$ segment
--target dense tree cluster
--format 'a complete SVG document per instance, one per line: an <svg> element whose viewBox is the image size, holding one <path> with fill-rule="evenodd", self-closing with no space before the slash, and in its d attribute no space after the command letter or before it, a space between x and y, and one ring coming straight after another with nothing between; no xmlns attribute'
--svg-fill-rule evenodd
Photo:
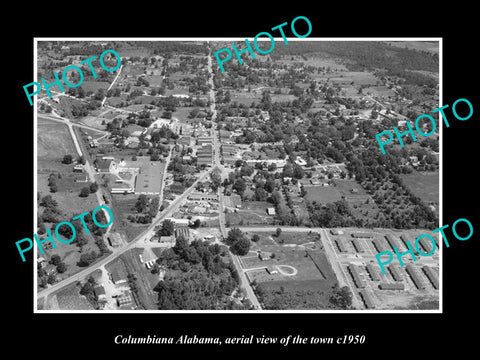
<svg viewBox="0 0 480 360"><path fill-rule="evenodd" d="M228 236L225 240L225 243L230 246L230 250L233 254L241 256L245 255L249 252L251 244L248 238L241 230L237 228L233 228L228 232Z"/></svg>
<svg viewBox="0 0 480 360"><path fill-rule="evenodd" d="M158 299L159 309L165 310L176 309L188 310L223 309L232 309L235 305L227 298L238 285L238 275L233 264L225 256L225 252L219 244L211 245L201 241L194 241L190 244L182 237L178 237L174 247L165 251L157 261L159 265L168 269L163 281L160 281L155 289L158 293Z"/></svg>

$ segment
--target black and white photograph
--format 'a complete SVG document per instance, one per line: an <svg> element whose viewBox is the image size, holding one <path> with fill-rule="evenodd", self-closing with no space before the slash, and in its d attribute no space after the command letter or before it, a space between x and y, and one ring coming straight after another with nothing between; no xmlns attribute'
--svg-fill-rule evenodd
<svg viewBox="0 0 480 360"><path fill-rule="evenodd" d="M435 230L439 228L440 127L435 109L439 109L441 48L440 39L327 40L285 41L281 38L255 42L261 52L272 51L262 55L246 40L123 40L79 41L37 40L37 105L37 232L39 240L35 267L38 310L127 311L146 310L214 310L249 311L440 310L439 253L443 240ZM459 114L468 114L468 105L458 104ZM63 86L55 83L54 73L62 74ZM431 120L415 120L423 114L432 114ZM51 241L46 229L56 236Z"/></svg>
<svg viewBox="0 0 480 360"><path fill-rule="evenodd" d="M4 250L5 352L34 350L37 356L195 358L338 357L372 358L396 353L413 357L437 357L451 350L466 354L475 349L476 331L466 327L475 320L475 286L479 227L477 205L478 102L475 10L466 4L430 5L418 3L318 3L305 4L189 3L57 4L53 1L7 12L14 22L4 21L3 136Z"/></svg>

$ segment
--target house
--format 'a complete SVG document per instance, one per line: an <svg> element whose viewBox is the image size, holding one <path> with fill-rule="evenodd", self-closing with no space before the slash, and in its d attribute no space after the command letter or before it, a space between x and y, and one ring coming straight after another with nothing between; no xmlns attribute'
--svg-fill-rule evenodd
<svg viewBox="0 0 480 360"><path fill-rule="evenodd" d="M57 270L55 265L52 264L48 264L43 268L47 276L54 275L58 274L57 273Z"/></svg>
<svg viewBox="0 0 480 360"><path fill-rule="evenodd" d="M117 267L116 267L112 270L111 275L112 282L116 285L118 284L125 283L127 282L126 275L122 270L121 272L117 265Z"/></svg>
<svg viewBox="0 0 480 360"><path fill-rule="evenodd" d="M159 243L163 245L172 246L176 245L175 244L175 237L170 235L171 236L160 236L158 240Z"/></svg>
<svg viewBox="0 0 480 360"><path fill-rule="evenodd" d="M106 300L106 295L105 290L102 284L98 286L94 287L94 292L97 297L97 299L101 301L102 300Z"/></svg>
<svg viewBox="0 0 480 360"><path fill-rule="evenodd" d="M204 241L211 242L216 240L216 237L212 235L205 235L203 238Z"/></svg>
<svg viewBox="0 0 480 360"><path fill-rule="evenodd" d="M115 232L110 232L109 236L107 236L107 238L109 245L113 247L117 247L121 245L122 239L121 241L121 236L119 233Z"/></svg>
<svg viewBox="0 0 480 360"><path fill-rule="evenodd" d="M73 170L74 172L78 172L83 173L85 170L83 165L79 164L78 164L74 166Z"/></svg>
<svg viewBox="0 0 480 360"><path fill-rule="evenodd" d="M270 266L266 268L266 270L269 274L273 275L278 274L278 270L277 268L273 266Z"/></svg>
<svg viewBox="0 0 480 360"><path fill-rule="evenodd" d="M97 171L100 172L110 172L113 166L113 161L110 159L96 159L95 162L95 166Z"/></svg>
<svg viewBox="0 0 480 360"><path fill-rule="evenodd" d="M270 260L272 255L272 253L270 252L266 252L260 251L258 254L260 260L265 261Z"/></svg>
<svg viewBox="0 0 480 360"><path fill-rule="evenodd" d="M212 144L212 138L210 137L198 137L197 140L197 144L201 146L205 144Z"/></svg>
<svg viewBox="0 0 480 360"><path fill-rule="evenodd" d="M85 183L89 181L88 176L86 173L75 173L73 174L74 182L79 183Z"/></svg>
<svg viewBox="0 0 480 360"><path fill-rule="evenodd" d="M196 201L218 201L218 195L215 193L207 194L209 193L192 192L188 197L189 200Z"/></svg>
<svg viewBox="0 0 480 360"><path fill-rule="evenodd" d="M276 214L275 208L271 207L268 207L270 208L266 208L268 209L266 210L268 215L273 216Z"/></svg>
<svg viewBox="0 0 480 360"><path fill-rule="evenodd" d="M45 258L44 258L40 256L40 257L37 258L37 263L41 264L46 263L46 262Z"/></svg>
<svg viewBox="0 0 480 360"><path fill-rule="evenodd" d="M232 133L230 131L224 130L219 130L219 134L221 141L227 141L231 139Z"/></svg>
<svg viewBox="0 0 480 360"><path fill-rule="evenodd" d="M117 298L117 303L120 308L127 309L132 309L133 307L133 300L130 292L126 292Z"/></svg>
<svg viewBox="0 0 480 360"><path fill-rule="evenodd" d="M169 218L174 224L176 226L183 226L188 227L190 223L190 220L188 219L170 218Z"/></svg>

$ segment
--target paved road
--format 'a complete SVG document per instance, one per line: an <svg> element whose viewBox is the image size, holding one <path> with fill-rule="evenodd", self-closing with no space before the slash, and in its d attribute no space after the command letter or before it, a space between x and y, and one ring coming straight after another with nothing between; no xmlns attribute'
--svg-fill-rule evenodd
<svg viewBox="0 0 480 360"><path fill-rule="evenodd" d="M120 74L123 67L123 63L118 70L118 72L115 78L105 92L105 94L111 89L118 78ZM107 98L106 94L103 100L102 99L101 106L103 107L105 102Z"/></svg>
<svg viewBox="0 0 480 360"><path fill-rule="evenodd" d="M209 93L211 102L210 109L212 113L211 124L212 122L212 132L214 156L213 161L213 166L221 171L222 175L224 173L223 166L220 161L220 144L218 140L218 134L216 130L216 125L215 121L217 113L215 106L215 96L213 79L212 60L211 54L209 54L207 67L210 75L208 82L211 86L210 92ZM255 309L262 309L261 305L252 288L246 276L238 256L235 255L230 252L230 256L240 278L240 284L245 290L248 298ZM225 222L224 204L223 187L219 187L218 191L219 203L219 222L221 234L225 239L227 236L227 232Z"/></svg>

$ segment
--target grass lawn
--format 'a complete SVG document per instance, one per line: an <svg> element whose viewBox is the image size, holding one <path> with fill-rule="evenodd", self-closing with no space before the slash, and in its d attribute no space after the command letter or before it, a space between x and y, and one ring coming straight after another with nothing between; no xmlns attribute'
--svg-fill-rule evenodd
<svg viewBox="0 0 480 360"><path fill-rule="evenodd" d="M315 201L322 204L331 203L341 200L341 195L339 191L335 188L331 186L326 187L320 186L303 186L307 192L305 199L312 202Z"/></svg>
<svg viewBox="0 0 480 360"><path fill-rule="evenodd" d="M429 203L431 202L437 204L439 203L439 172L420 172L414 171L410 174L400 175L405 185L417 196L421 198L424 202Z"/></svg>
<svg viewBox="0 0 480 360"><path fill-rule="evenodd" d="M190 121L192 120L188 118L189 113L195 108L193 107L177 107L175 112L172 113L172 118L176 118L182 121L188 120Z"/></svg>
<svg viewBox="0 0 480 360"><path fill-rule="evenodd" d="M37 137L37 158L40 160L56 160L61 161L66 154L70 154L76 157L77 153L74 144L67 126L66 125L55 121L51 121L38 116Z"/></svg>
<svg viewBox="0 0 480 360"><path fill-rule="evenodd" d="M113 78L108 82L96 80L90 81L83 81L82 83L82 87L86 92L91 91L95 92L99 89L103 89L106 90L110 85L111 81L113 81Z"/></svg>
<svg viewBox="0 0 480 360"><path fill-rule="evenodd" d="M49 303L53 301L57 303L60 310L94 310L93 306L90 304L86 298L79 294L80 287L76 287L76 283L73 283L67 286L48 296L47 303ZM56 301L51 298L56 297Z"/></svg>
<svg viewBox="0 0 480 360"><path fill-rule="evenodd" d="M272 216L268 216L266 212L267 207L273 207L273 205L267 202L261 201L248 201L246 202L242 202L242 207L236 210L238 212L230 212L226 214L226 221L230 226L237 225L260 224L272 224L274 220Z"/></svg>
<svg viewBox="0 0 480 360"><path fill-rule="evenodd" d="M320 234L312 232L311 234L306 232L290 232L282 231L278 238L272 231L271 237L276 243L281 244L298 244L298 245L310 242L319 241L320 239ZM263 233L266 234L268 233Z"/></svg>
<svg viewBox="0 0 480 360"><path fill-rule="evenodd" d="M336 184L335 189L342 195L344 195L350 197L356 195L363 195L367 194L363 187L355 181L351 180L334 180L335 186ZM357 192L354 194L351 190L355 188Z"/></svg>
<svg viewBox="0 0 480 360"><path fill-rule="evenodd" d="M122 232L126 235L128 241L132 240L147 228L151 224L143 224L133 223L127 219L128 215L137 213L132 209L137 201L138 196L133 194L124 195L122 194L113 194L112 197L113 206L111 207L114 214L114 217L117 221L114 223L118 226L117 231Z"/></svg>

